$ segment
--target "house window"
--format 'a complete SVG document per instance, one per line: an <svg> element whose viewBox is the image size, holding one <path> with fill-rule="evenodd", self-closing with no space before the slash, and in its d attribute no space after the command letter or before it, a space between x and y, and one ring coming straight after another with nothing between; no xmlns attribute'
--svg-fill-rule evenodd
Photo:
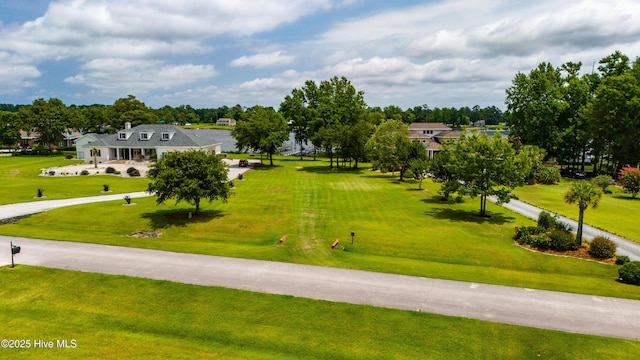
<svg viewBox="0 0 640 360"><path fill-rule="evenodd" d="M101 150L99 149L95 152L95 154L93 150L90 150L90 156L101 156Z"/></svg>
<svg viewBox="0 0 640 360"><path fill-rule="evenodd" d="M127 138L127 134L123 132L120 132L118 135L118 139L121 140L126 140Z"/></svg>
<svg viewBox="0 0 640 360"><path fill-rule="evenodd" d="M162 137L161 139L165 141L171 140L170 139L170 133L168 133L164 132L163 134L162 132Z"/></svg>
<svg viewBox="0 0 640 360"><path fill-rule="evenodd" d="M140 133L140 140L148 140L149 138L149 134L147 133Z"/></svg>

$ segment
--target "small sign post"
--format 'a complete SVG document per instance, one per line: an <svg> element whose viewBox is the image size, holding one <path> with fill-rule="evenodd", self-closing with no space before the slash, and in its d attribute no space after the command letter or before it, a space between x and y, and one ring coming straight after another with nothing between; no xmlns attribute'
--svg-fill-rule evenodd
<svg viewBox="0 0 640 360"><path fill-rule="evenodd" d="M354 240L355 232L352 231L351 233L352 241L352 246L354 242Z"/></svg>

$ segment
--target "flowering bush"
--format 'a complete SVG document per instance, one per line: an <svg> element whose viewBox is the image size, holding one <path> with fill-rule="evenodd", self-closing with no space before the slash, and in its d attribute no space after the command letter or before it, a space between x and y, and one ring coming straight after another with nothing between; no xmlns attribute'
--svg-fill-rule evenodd
<svg viewBox="0 0 640 360"><path fill-rule="evenodd" d="M640 191L640 169L629 166L626 166L620 170L618 176L618 180L621 186L629 192L631 193L634 199Z"/></svg>

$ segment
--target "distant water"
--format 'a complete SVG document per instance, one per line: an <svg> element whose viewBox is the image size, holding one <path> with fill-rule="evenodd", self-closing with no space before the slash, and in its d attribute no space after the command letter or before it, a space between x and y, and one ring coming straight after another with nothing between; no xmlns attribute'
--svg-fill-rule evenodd
<svg viewBox="0 0 640 360"><path fill-rule="evenodd" d="M213 138L218 142L222 142L221 149L223 152L236 151L236 143L235 139L231 135L231 130L205 129L194 129L190 130L201 137L209 138ZM293 133L291 132L289 140L285 142L284 147L289 151L297 151L299 147L295 143L295 138Z"/></svg>

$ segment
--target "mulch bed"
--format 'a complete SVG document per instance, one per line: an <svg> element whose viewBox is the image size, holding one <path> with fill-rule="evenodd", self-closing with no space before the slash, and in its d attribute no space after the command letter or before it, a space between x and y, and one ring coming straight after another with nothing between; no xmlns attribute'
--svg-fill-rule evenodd
<svg viewBox="0 0 640 360"><path fill-rule="evenodd" d="M531 251L539 252L550 255L555 256L572 257L590 261L593 261L601 263L611 265L615 265L616 257L606 259L598 258L592 256L589 252L589 244L583 243L581 247L576 250L565 251L563 252L552 250L545 250L543 251L537 248L533 247L529 245L524 245L520 244L516 241L513 241L516 245Z"/></svg>

